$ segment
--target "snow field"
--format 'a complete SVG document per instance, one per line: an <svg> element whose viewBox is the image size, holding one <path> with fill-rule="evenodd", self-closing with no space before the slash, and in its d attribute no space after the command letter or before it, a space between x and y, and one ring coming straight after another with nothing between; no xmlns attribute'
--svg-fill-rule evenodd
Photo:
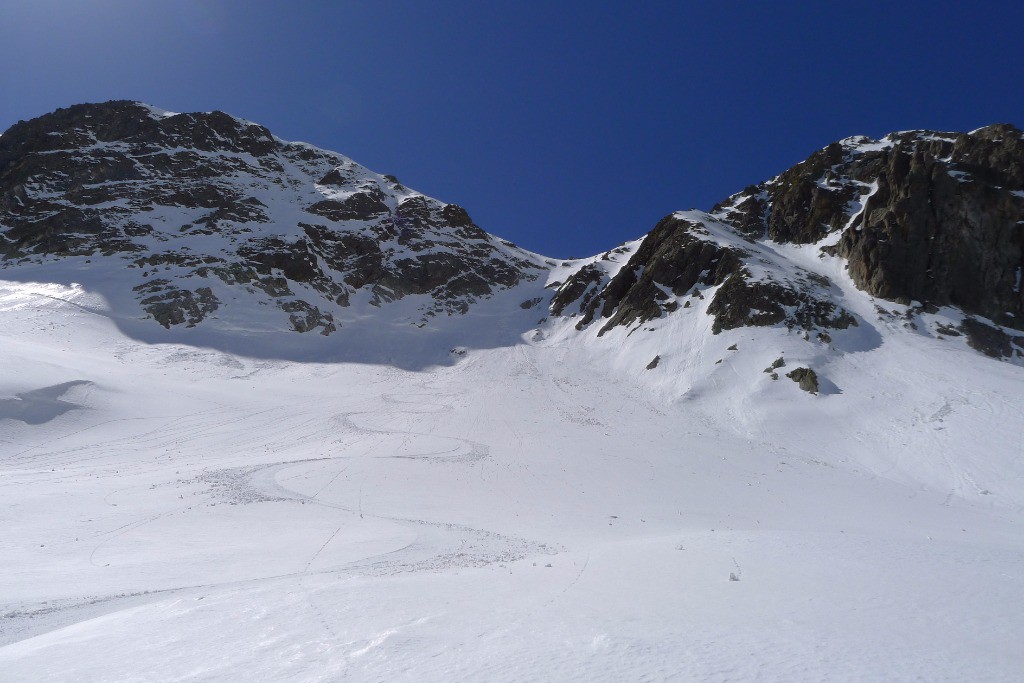
<svg viewBox="0 0 1024 683"><path fill-rule="evenodd" d="M1023 415L1019 368L966 353L951 343L886 327L855 308L881 340L831 355L783 330L739 330L709 338L700 312L649 323L667 333L594 339L549 325L539 341L473 346L450 364L405 371L390 365L257 359L188 345L150 344L129 337L106 316L106 303L73 288L4 282L0 401L70 382L82 382L51 398L74 406L37 424L0 417L0 670L8 680L237 680L241 672L251 680L1016 680L1024 666L1019 641L1024 630ZM812 360L839 391L813 398L785 377L772 382L761 369L781 353L790 368ZM642 369L657 352L664 357L658 369Z"/></svg>

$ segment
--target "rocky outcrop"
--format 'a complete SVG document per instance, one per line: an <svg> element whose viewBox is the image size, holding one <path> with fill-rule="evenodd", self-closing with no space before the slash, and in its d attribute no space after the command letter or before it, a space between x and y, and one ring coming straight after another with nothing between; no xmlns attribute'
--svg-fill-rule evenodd
<svg viewBox="0 0 1024 683"><path fill-rule="evenodd" d="M790 284L768 281L751 281L748 271L741 271L730 276L716 292L707 311L713 316L712 333L717 334L724 330L750 326L767 327L783 324L789 329L798 328L803 330L842 329L857 325L856 319L851 314L823 296Z"/></svg>
<svg viewBox="0 0 1024 683"><path fill-rule="evenodd" d="M1024 301L1021 290L1024 254L1024 145L1019 129L999 124L963 135L918 131L890 135L882 140L851 138L831 144L775 178L742 191L707 212L678 212L659 222L623 267L610 276L596 261L584 266L562 284L553 301L553 314L578 314L578 329L600 319L599 336L618 326L633 328L681 309L684 316L701 307L712 318L711 333L751 326L778 326L803 331L805 339L832 344L832 332L858 325L857 318L839 304L829 279L786 262L772 244L819 244L821 254L843 257L854 284L874 296L906 304L916 300L927 311L949 304L1002 325L1024 329ZM972 347L997 358L1011 356L1015 336L969 318L962 328ZM692 300L710 299L706 306L691 306Z"/></svg>
<svg viewBox="0 0 1024 683"><path fill-rule="evenodd" d="M419 316L465 312L476 300L535 277L542 271L536 258L485 233L462 208L420 195L337 154L276 138L266 128L220 113L169 114L138 103L121 101L70 107L12 127L0 139L0 268L57 258L111 256L122 261L141 308L162 326L194 326L232 304L238 295L252 296L280 311L283 329L329 333L337 328L336 314L358 297L375 307L420 294Z"/></svg>
<svg viewBox="0 0 1024 683"><path fill-rule="evenodd" d="M537 278L551 267L569 270L550 297L550 312L602 336L619 327L631 331L672 315L705 315L711 335L752 325L800 331L803 338L831 345L834 332L858 325L829 279L787 260L778 244L817 245L817 252L844 258L853 283L875 297L932 308L952 304L972 316L959 327L970 345L994 357L1015 356L1022 345L1005 328L1024 329L1024 135L1011 125L994 125L970 133L904 132L873 140L857 136L831 144L771 180L749 187L706 212L677 212L662 219L643 239L590 259L556 265L482 231L463 208L423 196L340 155L274 137L266 128L219 112L171 114L138 103L121 101L70 107L12 127L0 139L0 269L51 260L110 258L143 313L164 327L193 326L229 313L236 301L252 297L275 312L280 329L331 334L358 307L381 307L415 296L410 320L419 326L433 316L463 314L481 299ZM549 300L533 290L520 307L527 311Z"/></svg>
<svg viewBox="0 0 1024 683"><path fill-rule="evenodd" d="M579 328L587 325L599 315L607 319L598 334L603 334L615 326L642 323L675 309L676 305L671 297L685 295L696 285L717 285L740 267L742 252L701 239L709 233L700 223L671 215L659 222L624 266L599 289L592 289L591 285L597 284L599 270L592 266L583 268L564 283L554 298L553 313L561 315L569 301L581 299Z"/></svg>
<svg viewBox="0 0 1024 683"><path fill-rule="evenodd" d="M787 377L798 383L799 388L810 393L815 394L819 393L819 385L817 375L813 369L803 367L799 367L786 374Z"/></svg>
<svg viewBox="0 0 1024 683"><path fill-rule="evenodd" d="M209 287L201 287L193 291L175 288L167 280L149 283L144 287L135 290L152 294L140 301L143 308L160 324L166 328L182 324L192 328L209 314L217 310L220 303Z"/></svg>
<svg viewBox="0 0 1024 683"><path fill-rule="evenodd" d="M1019 282L1024 261L1024 139L1020 130L1008 125L994 125L969 133L910 132L893 134L879 141L856 137L834 143L774 179L748 189L715 207L712 213L747 235L783 242L814 243L838 233L827 251L846 258L853 282L872 295L904 303L915 301L955 306L1006 326L1024 326L1024 300Z"/></svg>
<svg viewBox="0 0 1024 683"><path fill-rule="evenodd" d="M616 327L637 325L690 306L690 300L680 301L687 296L703 299L705 290L712 295L706 312L713 317L711 329L713 334L743 326L782 326L804 330L843 329L857 324L854 317L830 299L828 280L807 271L782 267L777 258L707 214L693 211L673 214L663 219L647 236L625 264L611 277L601 277L604 271L595 264L585 265L562 284L552 302L552 313L562 316L575 301L579 317L577 327L582 329L598 318L602 319L599 336Z"/></svg>
<svg viewBox="0 0 1024 683"><path fill-rule="evenodd" d="M1024 336L1011 335L998 328L971 317L966 317L958 328L965 335L967 343L970 347L992 358L1008 358L1014 356L1020 357L1024 355ZM957 330L942 330L949 336L958 335Z"/></svg>

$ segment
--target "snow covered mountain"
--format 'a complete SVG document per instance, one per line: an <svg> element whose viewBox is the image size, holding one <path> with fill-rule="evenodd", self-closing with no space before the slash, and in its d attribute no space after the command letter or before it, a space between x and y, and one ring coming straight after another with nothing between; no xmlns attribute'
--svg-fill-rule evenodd
<svg viewBox="0 0 1024 683"><path fill-rule="evenodd" d="M859 137L834 143L779 176L730 197L707 213L692 210L663 219L623 268L612 270L591 265L570 277L556 296L555 311L561 313L578 300L582 327L599 315L606 319L600 333L619 325L641 323L678 310L680 297L710 287L715 292L706 312L714 317L713 333L744 326L785 326L821 336L859 324L836 297L835 280L821 272L824 267L784 254L789 246L815 245L814 256L819 263L838 255L855 286L872 296L905 305L915 303L912 316L948 305L989 320L970 318L951 333L965 332L972 346L996 357L1021 356L1024 339L995 326L1024 329L1024 295L1019 287L1024 253L1024 135L1012 126L995 125L962 135L919 131L893 134L880 141Z"/></svg>
<svg viewBox="0 0 1024 683"><path fill-rule="evenodd" d="M563 261L538 256L482 231L462 208L429 198L334 153L280 140L260 126L219 113L172 114L130 101L73 107L12 127L0 139L0 606L0 678L15 680L293 680L1017 680L1024 667L1024 466L1024 316L1020 287L1024 223L1024 144L1017 128L994 126L963 134L918 131L835 142L779 176L734 195L709 211L676 211L642 237L590 258Z"/></svg>
<svg viewBox="0 0 1024 683"><path fill-rule="evenodd" d="M838 258L856 287L877 300L896 302L909 325L936 337L965 335L969 345L995 357L1019 358L1024 348L1024 299L1020 286L1024 247L1024 146L1020 130L1002 124L959 135L921 131L893 134L880 141L853 137L830 145L776 178L738 193L707 213L689 210L665 218L644 239L598 257L559 265L481 231L462 207L433 200L335 153L278 139L263 127L221 113L171 114L136 102L74 106L13 127L0 138L0 226L5 270L12 278L39 272L75 280L121 304L117 313L128 320L147 316L167 329L203 327L202 335L144 333L147 339L185 339L232 346L241 333L258 353L257 337L276 330L331 334L342 328L390 327L449 328L431 318L459 315L496 294L508 314L500 327L522 334L546 306L555 318L574 317L577 330L597 322L599 336L618 326L634 329L652 320L707 314L712 334L749 326L784 327L820 344L851 337L863 345L864 328L893 313L881 305L863 317L853 312L829 257ZM352 334L342 342L322 347L359 347ZM507 333L494 343L514 343Z"/></svg>
<svg viewBox="0 0 1024 683"><path fill-rule="evenodd" d="M542 278L541 259L480 230L461 207L436 201L338 155L304 144L283 142L261 126L220 113L171 114L131 101L77 106L13 126L0 140L0 223L6 272L33 272L29 266L52 266L122 304L126 318L147 316L167 329L202 326L206 334L183 337L195 340L219 335L228 344L239 334L258 337L280 329L329 335L351 322L372 317L374 309L401 300L400 320L422 327L434 316L463 313L479 299Z"/></svg>

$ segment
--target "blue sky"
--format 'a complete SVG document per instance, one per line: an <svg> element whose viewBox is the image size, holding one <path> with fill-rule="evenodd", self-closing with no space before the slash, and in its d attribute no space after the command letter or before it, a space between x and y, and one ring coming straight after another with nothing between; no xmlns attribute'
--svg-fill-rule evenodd
<svg viewBox="0 0 1024 683"><path fill-rule="evenodd" d="M914 128L967 130L998 121L1024 126L1024 2L529 2L455 2L200 0L7 0L0 3L0 128L75 102L136 98L177 112L218 109L262 123L280 136L333 149L439 199L464 205L481 227L547 255L563 257L593 254L645 233L662 216L675 209L707 208L734 191L774 175L836 138Z"/></svg>

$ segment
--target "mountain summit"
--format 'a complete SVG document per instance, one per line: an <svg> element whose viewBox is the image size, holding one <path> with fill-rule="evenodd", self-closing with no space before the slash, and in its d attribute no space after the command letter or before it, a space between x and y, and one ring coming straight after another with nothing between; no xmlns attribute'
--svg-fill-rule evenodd
<svg viewBox="0 0 1024 683"><path fill-rule="evenodd" d="M940 338L964 336L970 345L993 357L1017 358L1024 349L1024 304L1020 279L1024 261L1024 137L1010 125L994 125L968 133L901 132L876 140L857 136L833 143L778 176L731 196L710 211L676 212L641 239L593 258L559 262L538 256L481 230L462 207L426 197L339 154L281 140L261 126L219 112L175 114L134 102L75 105L12 127L0 139L0 264L8 277L27 278L40 268L102 291L124 319L146 318L168 330L200 327L224 335L262 335L285 330L329 336L342 328L386 325L431 330L452 328L445 320L487 306L506 334L492 344L563 321L601 336L618 327L631 332L652 321L705 314L710 335L746 327L769 327L801 334L811 343L856 346L870 345L870 328L896 312L911 329ZM460 343L457 333L445 335L445 345Z"/></svg>
<svg viewBox="0 0 1024 683"><path fill-rule="evenodd" d="M338 313L350 307L379 306L418 294L412 314L422 319L439 314L464 313L477 299L541 276L537 257L483 232L460 206L436 201L338 155L304 144L281 141L264 127L220 113L171 114L137 102L77 105L12 127L0 139L0 218L4 239L0 246L6 267L63 259L91 259L93 270L123 271L141 309L165 328L228 320L245 329L250 306L232 302L266 305L282 314L267 325L328 335L338 329Z"/></svg>
<svg viewBox="0 0 1024 683"><path fill-rule="evenodd" d="M419 194L340 155L276 138L263 127L221 113L173 114L131 101L71 107L15 126L0 138L0 488L4 497L0 564L0 669L9 680L265 680L1018 680L1024 667L1018 634L1024 633L1024 392L1021 280L1024 197L1021 132L1007 125L958 134L917 131L843 140L709 210L674 211L645 235L586 259L546 259L487 233L460 207Z"/></svg>

